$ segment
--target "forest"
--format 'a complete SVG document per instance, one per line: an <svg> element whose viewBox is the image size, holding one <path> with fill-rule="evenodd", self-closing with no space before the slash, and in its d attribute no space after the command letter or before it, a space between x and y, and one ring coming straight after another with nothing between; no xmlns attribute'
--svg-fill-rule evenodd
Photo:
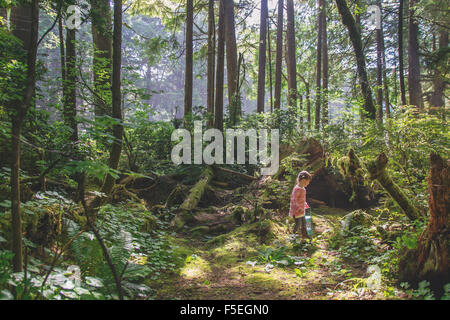
<svg viewBox="0 0 450 320"><path fill-rule="evenodd" d="M448 38L450 27L449 0L0 0L0 299L7 300L450 300L449 167L450 138L447 125L450 73ZM296 231L298 219L291 216L295 189L303 188L299 173L308 175L302 233Z"/></svg>

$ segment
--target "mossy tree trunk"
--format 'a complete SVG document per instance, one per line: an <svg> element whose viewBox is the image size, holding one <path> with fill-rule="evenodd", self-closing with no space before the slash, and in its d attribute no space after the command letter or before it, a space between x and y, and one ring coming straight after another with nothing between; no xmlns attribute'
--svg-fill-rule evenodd
<svg viewBox="0 0 450 320"><path fill-rule="evenodd" d="M390 195L400 207L405 214L410 220L414 220L418 218L420 214L416 207L414 207L408 197L392 179L386 169L388 160L387 156L382 152L376 159L369 162L366 165L370 175L370 180L377 180L382 186Z"/></svg>
<svg viewBox="0 0 450 320"><path fill-rule="evenodd" d="M191 216L190 212L197 207L198 204L214 176L214 172L212 167L208 166L204 171L201 176L199 180L191 189L188 196L181 205L179 209L179 212L176 217L172 220L171 225L173 227L177 230L181 230L182 227L190 220Z"/></svg>

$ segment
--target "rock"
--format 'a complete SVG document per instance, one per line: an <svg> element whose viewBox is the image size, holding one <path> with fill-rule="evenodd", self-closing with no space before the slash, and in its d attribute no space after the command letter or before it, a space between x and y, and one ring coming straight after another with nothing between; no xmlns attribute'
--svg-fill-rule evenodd
<svg viewBox="0 0 450 320"><path fill-rule="evenodd" d="M342 229L342 230L347 231L348 231L357 226L361 226L368 227L372 226L373 222L373 217L362 210L356 210L352 212L343 217L341 221Z"/></svg>

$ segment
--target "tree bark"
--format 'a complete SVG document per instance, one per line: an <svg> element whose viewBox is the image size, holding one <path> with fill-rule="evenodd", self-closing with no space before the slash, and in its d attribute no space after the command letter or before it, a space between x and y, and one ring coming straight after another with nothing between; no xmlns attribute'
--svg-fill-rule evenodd
<svg viewBox="0 0 450 320"><path fill-rule="evenodd" d="M281 91L282 69L282 65L283 43L283 20L284 0L278 0L278 7L277 30L277 34L276 55L276 59L275 82L274 105L274 109L280 109L281 105Z"/></svg>
<svg viewBox="0 0 450 320"><path fill-rule="evenodd" d="M308 129L311 129L312 125L311 120L311 111L310 86L309 84L303 76L299 75L305 86L306 94L306 101L307 119L307 123Z"/></svg>
<svg viewBox="0 0 450 320"><path fill-rule="evenodd" d="M257 100L257 113L264 113L265 101L265 80L266 58L266 45L267 23L268 13L267 0L261 0L260 25L259 49L258 68L258 77Z"/></svg>
<svg viewBox="0 0 450 320"><path fill-rule="evenodd" d="M366 117L366 116L370 119L375 119L376 110L372 98L372 93L371 89L369 85L364 54L362 46L361 35L358 29L354 18L347 5L346 0L336 0L337 7L342 19L343 23L347 28L349 32L350 39L352 43L356 59L358 75L360 87L361 92L364 99L364 105L363 107L366 114L362 113L362 117Z"/></svg>
<svg viewBox="0 0 450 320"><path fill-rule="evenodd" d="M377 107L376 118L378 123L382 123L383 119L383 72L382 53L383 49L382 48L382 43L383 39L382 28L376 30L376 49L377 55L376 53L377 73ZM381 1L378 0L377 3L380 9L381 15L380 20L382 16L382 12Z"/></svg>
<svg viewBox="0 0 450 320"><path fill-rule="evenodd" d="M268 63L269 81L269 85L270 105L270 111L272 114L273 110L273 90L272 71L272 52L271 47L270 28L270 22L268 19L267 24L267 43Z"/></svg>
<svg viewBox="0 0 450 320"><path fill-rule="evenodd" d="M148 100L146 101L149 105L151 103L152 87L152 79L151 64L150 59L147 59L147 68L145 77L146 85L146 92L149 96Z"/></svg>
<svg viewBox="0 0 450 320"><path fill-rule="evenodd" d="M114 140L112 144L109 160L109 167L114 170L118 168L122 147L123 130L122 119L122 110L121 103L122 99L121 88L121 61L122 55L121 51L122 37L122 0L114 0L114 14L113 37L113 54L112 77L112 117L120 123L114 124L113 131ZM109 195L111 192L115 182L114 177L108 174L102 187L102 192Z"/></svg>
<svg viewBox="0 0 450 320"><path fill-rule="evenodd" d="M444 76L440 68L440 64L441 60L439 59L436 63L433 80L433 88L434 90L431 99L431 103L432 107L436 108L436 111L441 111L445 118L445 110L444 95L446 83L444 80ZM442 28L439 32L439 54L440 56L442 51L442 61L446 61L445 60L446 55L444 55L445 51L448 47L448 31Z"/></svg>
<svg viewBox="0 0 450 320"><path fill-rule="evenodd" d="M322 124L323 126L328 124L328 77L329 77L328 72L329 67L328 64L328 52L327 29L327 22L326 3L324 0L320 0L323 2L322 7L323 12L322 17L323 22L322 23L322 60L323 58L322 67Z"/></svg>
<svg viewBox="0 0 450 320"><path fill-rule="evenodd" d="M185 122L188 115L192 113L193 82L193 0L187 0L186 5L186 41L186 51L185 74L185 85L184 108L184 114Z"/></svg>
<svg viewBox="0 0 450 320"><path fill-rule="evenodd" d="M234 125L238 123L241 115L240 96L238 90L238 81L239 77L238 72L237 49L235 30L234 5L233 0L223 0L225 19L225 36L226 48L227 70L228 92L229 107L230 113L231 124Z"/></svg>
<svg viewBox="0 0 450 320"><path fill-rule="evenodd" d="M62 22L62 17L59 17L58 22L59 39L60 49L60 58L61 68L62 88L62 96L64 100L66 95L65 93L66 73L66 60L65 53L64 34L64 30Z"/></svg>
<svg viewBox="0 0 450 320"><path fill-rule="evenodd" d="M315 108L315 128L317 131L320 127L320 120L321 98L321 86L322 64L322 41L323 17L322 19L323 13L323 8L324 0L318 0L317 5L318 3L318 9L317 22L318 26L317 39L317 45L316 68L316 85Z"/></svg>
<svg viewBox="0 0 450 320"><path fill-rule="evenodd" d="M225 45L225 34L224 15L224 11L223 0L219 0L219 9L218 32L217 54L216 79L216 91L215 100L214 127L219 130L223 131L223 103L224 81Z"/></svg>
<svg viewBox="0 0 450 320"><path fill-rule="evenodd" d="M215 31L214 8L214 0L208 0L208 46L207 83L207 104L208 120L207 124L208 128L213 128L214 118L214 79L215 73L214 69L215 65Z"/></svg>
<svg viewBox="0 0 450 320"><path fill-rule="evenodd" d="M111 115L110 99L111 77L112 45L112 21L109 0L90 0L91 8L91 25L93 44L94 48L93 61L94 92L97 94L94 96L94 111L96 116Z"/></svg>
<svg viewBox="0 0 450 320"><path fill-rule="evenodd" d="M416 106L419 110L423 110L423 106L422 91L420 80L420 71L419 52L418 37L419 27L415 17L414 18L415 11L414 7L418 0L410 0L409 15L409 22L408 45L408 84L409 100L409 104Z"/></svg>
<svg viewBox="0 0 450 320"><path fill-rule="evenodd" d="M75 44L76 38L75 34L76 30L66 28L66 79L65 86L64 109L64 113L63 111L65 125L71 129L71 133L69 139L73 145L71 146L75 148L75 144L78 139L78 132L76 118L77 111L76 110L76 49Z"/></svg>
<svg viewBox="0 0 450 320"><path fill-rule="evenodd" d="M399 79L401 99L401 103L402 105L406 105L407 104L406 97L406 93L404 77L404 62L403 57L404 53L403 48L403 22L404 4L404 0L399 0L398 15L398 49L399 71Z"/></svg>
<svg viewBox="0 0 450 320"><path fill-rule="evenodd" d="M288 77L288 105L296 110L297 104L297 91L296 68L296 57L295 36L295 32L294 5L293 0L287 0L287 45Z"/></svg>
<svg viewBox="0 0 450 320"><path fill-rule="evenodd" d="M381 35L382 39L381 40L382 52L382 56L383 76L383 80L384 96L385 108L386 118L390 118L391 117L390 112L390 100L389 96L388 83L389 81L387 75L387 66L386 62L385 45L384 36L383 25L381 25Z"/></svg>
<svg viewBox="0 0 450 320"><path fill-rule="evenodd" d="M20 201L20 171L21 149L20 137L23 121L29 108L34 95L36 78L35 72L36 68L37 44L39 24L39 0L34 0L29 4L22 4L12 9L11 18L11 23L13 27L12 34L22 41L24 49L27 53L26 63L27 65L27 76L22 95L22 100L14 101L11 107L12 115L11 140L11 205L12 227L12 252L14 253L13 262L13 268L14 272L22 272L22 227Z"/></svg>

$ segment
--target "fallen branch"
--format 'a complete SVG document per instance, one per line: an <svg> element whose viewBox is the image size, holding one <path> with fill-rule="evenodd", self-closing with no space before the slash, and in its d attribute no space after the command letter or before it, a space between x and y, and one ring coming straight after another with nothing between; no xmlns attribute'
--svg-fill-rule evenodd
<svg viewBox="0 0 450 320"><path fill-rule="evenodd" d="M401 209L410 220L416 220L420 215L418 210L411 202L406 195L400 188L392 179L388 173L386 169L388 160L386 155L382 152L376 159L368 162L366 166L370 175L370 180L377 180L382 186L390 195L399 206Z"/></svg>
<svg viewBox="0 0 450 320"><path fill-rule="evenodd" d="M71 191L77 191L77 188L70 185L70 184L63 182L54 180L50 178L45 177L45 184L51 185L59 187L62 187ZM29 177L21 179L21 183L26 183L38 181L39 181L40 184L42 180L42 176L32 176L34 177Z"/></svg>

